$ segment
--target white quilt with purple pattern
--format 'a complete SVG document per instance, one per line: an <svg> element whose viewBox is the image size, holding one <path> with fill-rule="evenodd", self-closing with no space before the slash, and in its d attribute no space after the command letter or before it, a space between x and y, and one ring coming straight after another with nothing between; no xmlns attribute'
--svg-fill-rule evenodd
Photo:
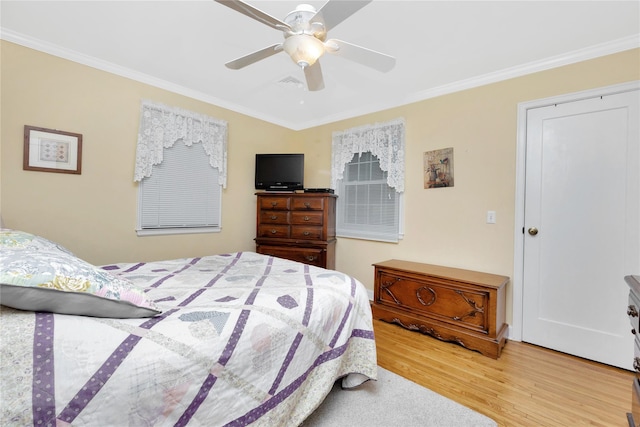
<svg viewBox="0 0 640 427"><path fill-rule="evenodd" d="M114 274L124 276L145 290L164 312L151 319L112 319L30 312L0 307L0 425L32 426L237 426L242 425L297 426L321 403L337 378L357 372L373 379L377 374L376 354L369 301L365 287L355 279L338 272L249 252L159 262L116 264L102 267Z"/></svg>

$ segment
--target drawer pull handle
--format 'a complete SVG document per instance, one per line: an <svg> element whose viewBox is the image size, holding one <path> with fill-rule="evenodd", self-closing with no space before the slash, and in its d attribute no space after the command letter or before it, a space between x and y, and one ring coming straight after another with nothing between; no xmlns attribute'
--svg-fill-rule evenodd
<svg viewBox="0 0 640 427"><path fill-rule="evenodd" d="M276 215L272 215L271 218L271 220L276 220L278 217Z"/></svg>
<svg viewBox="0 0 640 427"><path fill-rule="evenodd" d="M310 219L310 217L308 216L304 216L303 220L305 221L309 221Z"/></svg>
<svg viewBox="0 0 640 427"><path fill-rule="evenodd" d="M304 206L307 208L310 208L311 206L312 205L308 202L304 202Z"/></svg>
<svg viewBox="0 0 640 427"><path fill-rule="evenodd" d="M312 255L309 255L305 256L306 260L309 261L314 261L318 258L317 257Z"/></svg>
<svg viewBox="0 0 640 427"><path fill-rule="evenodd" d="M631 333L634 335L636 335L636 331L635 328L632 328Z"/></svg>
<svg viewBox="0 0 640 427"><path fill-rule="evenodd" d="M638 312L635 306L636 305L629 305L628 307L627 314L628 316L633 317L638 317Z"/></svg>
<svg viewBox="0 0 640 427"><path fill-rule="evenodd" d="M640 372L640 357L635 357L633 363L633 367L636 371Z"/></svg>
<svg viewBox="0 0 640 427"><path fill-rule="evenodd" d="M277 206L278 202L274 202L276 201L272 202L271 203L272 208L273 207Z"/></svg>
<svg viewBox="0 0 640 427"><path fill-rule="evenodd" d="M310 232L309 231L305 231L304 230L303 235L308 236L310 235Z"/></svg>
<svg viewBox="0 0 640 427"><path fill-rule="evenodd" d="M271 234L277 234L277 230L273 229L271 231L270 229Z"/></svg>

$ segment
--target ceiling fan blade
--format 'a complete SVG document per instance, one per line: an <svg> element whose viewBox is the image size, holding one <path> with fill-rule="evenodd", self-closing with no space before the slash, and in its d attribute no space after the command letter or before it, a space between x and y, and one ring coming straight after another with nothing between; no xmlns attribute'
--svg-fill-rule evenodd
<svg viewBox="0 0 640 427"><path fill-rule="evenodd" d="M335 27L349 17L372 1L373 0L346 0L342 1L338 0L330 0L321 7L310 21L311 23L319 21L324 22L325 31Z"/></svg>
<svg viewBox="0 0 640 427"><path fill-rule="evenodd" d="M330 53L362 64L382 72L387 72L394 68L396 61L394 57L366 48L336 39L332 39L325 42L326 51Z"/></svg>
<svg viewBox="0 0 640 427"><path fill-rule="evenodd" d="M278 30L285 31L291 30L290 26L284 22L267 14L256 8L240 0L215 0L215 1L228 7L247 16L273 28Z"/></svg>
<svg viewBox="0 0 640 427"><path fill-rule="evenodd" d="M275 44L270 46L236 59L226 63L226 66L231 69L237 70L261 60L271 56L282 51L282 44Z"/></svg>
<svg viewBox="0 0 640 427"><path fill-rule="evenodd" d="M308 91L318 91L324 89L324 82L321 67L319 61L317 61L312 65L304 68L304 72L307 84Z"/></svg>

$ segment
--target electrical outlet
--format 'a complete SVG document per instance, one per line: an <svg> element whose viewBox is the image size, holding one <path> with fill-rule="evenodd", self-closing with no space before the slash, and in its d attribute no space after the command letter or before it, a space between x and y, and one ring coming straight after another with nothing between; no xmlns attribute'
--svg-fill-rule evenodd
<svg viewBox="0 0 640 427"><path fill-rule="evenodd" d="M486 222L488 224L495 224L496 222L496 212L494 211L487 211Z"/></svg>

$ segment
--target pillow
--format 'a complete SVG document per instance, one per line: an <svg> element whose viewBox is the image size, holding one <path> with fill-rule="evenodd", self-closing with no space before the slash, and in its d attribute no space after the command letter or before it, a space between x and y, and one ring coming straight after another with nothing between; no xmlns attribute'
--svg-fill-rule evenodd
<svg viewBox="0 0 640 427"><path fill-rule="evenodd" d="M49 249L63 251L73 256L72 252L60 245L42 237L16 230L2 228L0 231L0 247L3 251L8 250L26 249L35 250L45 250Z"/></svg>
<svg viewBox="0 0 640 427"><path fill-rule="evenodd" d="M0 304L19 309L33 311L43 311L66 314L114 318L127 318L150 317L160 313L160 309L138 288L132 282L114 275L74 256L64 248L46 239L20 231L3 229L0 232Z"/></svg>

